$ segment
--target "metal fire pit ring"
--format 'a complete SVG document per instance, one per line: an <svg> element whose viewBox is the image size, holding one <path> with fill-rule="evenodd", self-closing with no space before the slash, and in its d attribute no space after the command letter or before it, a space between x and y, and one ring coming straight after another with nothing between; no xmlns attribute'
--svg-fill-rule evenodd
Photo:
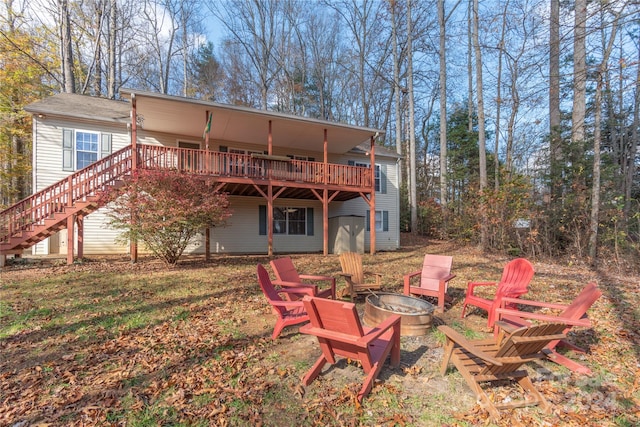
<svg viewBox="0 0 640 427"><path fill-rule="evenodd" d="M406 336L418 336L427 334L432 325L434 306L428 302L418 298L401 294L383 293L366 296L363 320L364 324L373 328L393 314L399 314L401 318L401 335Z"/></svg>

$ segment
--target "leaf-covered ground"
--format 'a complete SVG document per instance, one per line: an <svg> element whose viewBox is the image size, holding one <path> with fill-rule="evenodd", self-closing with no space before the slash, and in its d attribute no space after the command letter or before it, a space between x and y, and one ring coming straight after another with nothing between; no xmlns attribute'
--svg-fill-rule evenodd
<svg viewBox="0 0 640 427"><path fill-rule="evenodd" d="M289 326L275 343L270 339L274 318L256 282L256 263L269 264L266 256L213 256L209 263L199 257L187 258L172 270L149 258L133 265L121 257L96 257L68 267L57 260L25 260L4 269L0 274L0 425L5 426L268 426L397 426L490 425L459 373L452 368L444 378L438 374L442 355L442 337L435 329L423 337L402 337L401 367L393 369L386 365L369 397L359 406L354 400L364 375L355 363L342 360L308 387L302 387L299 380L321 352L315 339ZM640 309L638 305L639 277L606 268L596 271L566 263L532 260L537 271L526 298L568 303L588 281L596 280L605 294L589 311L593 329L573 329L570 339L590 350L586 355L567 354L589 366L594 372L591 376L579 375L546 360L526 366L536 385L553 405L553 413L544 415L536 406L502 413L502 425L632 426L640 424ZM454 300L435 322L449 324L472 338L488 336L485 314L474 310L464 319L459 318L468 280L498 280L507 258L483 256L473 249L425 241L405 241L401 250L363 256L368 270L384 273L385 291L401 291L403 274L420 269L424 253L453 254L455 278L450 287ZM340 269L336 255L301 254L292 256L300 272L338 276ZM508 386L493 389L494 400L510 399L517 389Z"/></svg>

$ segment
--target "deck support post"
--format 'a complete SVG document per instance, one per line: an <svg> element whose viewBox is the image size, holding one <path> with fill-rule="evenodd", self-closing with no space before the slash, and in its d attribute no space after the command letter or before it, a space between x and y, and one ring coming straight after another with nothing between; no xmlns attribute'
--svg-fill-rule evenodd
<svg viewBox="0 0 640 427"><path fill-rule="evenodd" d="M329 231L328 216L329 212L328 205L328 190L326 187L328 180L328 147L327 130L325 127L324 132L323 155L323 183L325 187L323 190L323 196L322 200L323 208L323 255L327 256L329 252L329 245L328 241L329 237Z"/></svg>
<svg viewBox="0 0 640 427"><path fill-rule="evenodd" d="M69 215L67 218L67 264L69 265L73 264L74 260L74 242L75 238L74 235L75 215Z"/></svg>
<svg viewBox="0 0 640 427"><path fill-rule="evenodd" d="M84 215L77 215L76 221L77 225L77 253L78 259L82 260L83 256L83 246L84 224Z"/></svg>
<svg viewBox="0 0 640 427"><path fill-rule="evenodd" d="M375 198L375 138L373 135L370 139L370 162L371 166L370 170L371 176L370 208L370 253L373 255L376 251L376 232L375 225L376 221L375 216L376 211Z"/></svg>
<svg viewBox="0 0 640 427"><path fill-rule="evenodd" d="M131 114L131 140L132 152L131 156L132 162L131 167L132 175L135 176L137 172L137 164L138 160L137 155L137 110L135 93L131 93L131 100L132 107ZM135 238L130 240L130 259L132 263L136 263L138 259L138 248L137 241ZM132 221L136 221L135 215L132 215Z"/></svg>
<svg viewBox="0 0 640 427"><path fill-rule="evenodd" d="M268 255L269 257L273 256L273 187L270 181L268 185L267 204L267 222L268 244Z"/></svg>

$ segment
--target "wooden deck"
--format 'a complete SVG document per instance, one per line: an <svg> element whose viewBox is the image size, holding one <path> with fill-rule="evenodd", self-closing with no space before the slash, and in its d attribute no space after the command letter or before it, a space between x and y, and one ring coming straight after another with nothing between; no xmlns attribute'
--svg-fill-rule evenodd
<svg viewBox="0 0 640 427"><path fill-rule="evenodd" d="M352 199L372 193L372 169L347 165L289 159L285 157L260 154L246 155L213 151L137 144L136 157L137 169L162 169L199 175L217 185L219 190L234 195L264 197L269 187L278 191L278 197L300 199L321 199L322 191L327 190L330 200L341 201ZM0 213L0 254L18 253L67 226L67 218L71 215L86 215L99 208L99 195L106 188L124 179L133 170L132 147L127 146L19 202Z"/></svg>

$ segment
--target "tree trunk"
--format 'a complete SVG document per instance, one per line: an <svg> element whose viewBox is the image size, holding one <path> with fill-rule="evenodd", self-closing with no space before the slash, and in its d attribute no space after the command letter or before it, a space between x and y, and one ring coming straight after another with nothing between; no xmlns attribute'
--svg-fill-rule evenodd
<svg viewBox="0 0 640 427"><path fill-rule="evenodd" d="M440 146L440 156L439 160L440 172L440 201L443 211L446 220L447 194L447 134L446 85L447 81L446 66L446 36L444 0L438 0L438 5L439 39L439 108L440 126L439 130Z"/></svg>
<svg viewBox="0 0 640 427"><path fill-rule="evenodd" d="M486 210L486 202L484 199L484 192L487 186L486 146L485 135L485 122L483 92L482 59L481 51L479 41L479 31L478 0L473 0L473 41L475 58L476 74L477 99L478 119L478 133L479 155L480 193L481 200L480 203L481 219L480 234L480 246L482 250L486 250L488 240Z"/></svg>
<svg viewBox="0 0 640 427"><path fill-rule="evenodd" d="M552 199L558 201L561 199L562 189L562 165L563 157L561 135L560 89L560 18L559 14L560 8L560 0L550 0L550 36L549 41L550 45L549 58L549 123L550 145L551 193Z"/></svg>
<svg viewBox="0 0 640 427"><path fill-rule="evenodd" d="M586 105L585 101L586 97L586 80L587 76L586 63L586 48L585 44L586 30L586 15L587 9L586 0L575 0L574 51L573 55L574 61L574 85L572 117L572 132L571 139L573 144L583 143L585 136L585 132L584 128L585 124Z"/></svg>
<svg viewBox="0 0 640 427"><path fill-rule="evenodd" d="M71 31L70 17L68 9L68 0L58 0L58 6L60 18L60 29L61 51L63 82L62 91L66 93L75 93L75 80L73 54Z"/></svg>
<svg viewBox="0 0 640 427"><path fill-rule="evenodd" d="M409 151L411 168L410 169L410 197L411 219L411 228L412 232L417 232L417 195L416 172L416 152L415 129L414 97L413 88L413 72L412 31L411 4L412 0L407 0L407 53L408 57L407 68L408 92L409 102L408 108L409 114Z"/></svg>
<svg viewBox="0 0 640 427"><path fill-rule="evenodd" d="M497 193L500 187L499 150L501 116L502 96L501 88L502 82L502 75L503 55L505 47L505 39L507 11L509 4L509 0L507 0L503 8L501 34L498 49L498 64L496 88L496 113L495 134L494 153L495 157L494 172L494 187Z"/></svg>
<svg viewBox="0 0 640 427"><path fill-rule="evenodd" d="M472 35L473 31L472 26L472 16L473 12L472 7L472 1L468 0L468 23L467 21L468 28L467 35L468 39L467 62L468 91L468 131L473 132L473 111L474 107L473 100L473 79L472 48L473 50Z"/></svg>
<svg viewBox="0 0 640 427"><path fill-rule="evenodd" d="M600 127L602 112L602 99L603 79L607 70L608 60L611 53L616 35L619 14L616 14L613 23L610 36L603 53L602 61L598 67L597 76L595 100L594 137L594 153L592 193L589 241L589 255L592 265L597 265L597 246L599 213L600 191L601 186L600 181L601 170L600 161L601 131Z"/></svg>
<svg viewBox="0 0 640 427"><path fill-rule="evenodd" d="M396 151L399 156L402 156L402 142L401 99L400 74L400 69L397 38L396 2L395 0L391 0L390 3L392 29L393 68L394 78L394 96L395 118L395 137ZM403 179L402 163L400 162L400 169L398 172L398 187L401 188Z"/></svg>
<svg viewBox="0 0 640 427"><path fill-rule="evenodd" d="M116 44L117 30L116 28L117 24L117 0L110 0L109 32L108 51L108 71L107 94L108 99L115 99L116 91L116 50L117 42Z"/></svg>

